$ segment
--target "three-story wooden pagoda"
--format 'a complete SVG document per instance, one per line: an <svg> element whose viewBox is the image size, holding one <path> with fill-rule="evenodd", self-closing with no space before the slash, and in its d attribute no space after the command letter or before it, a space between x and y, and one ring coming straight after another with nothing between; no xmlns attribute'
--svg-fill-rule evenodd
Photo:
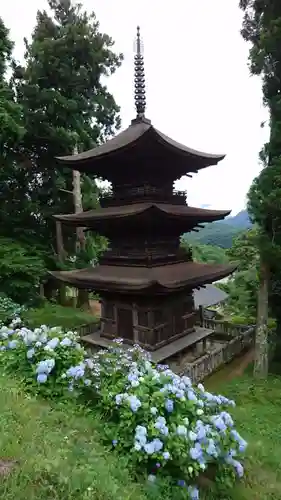
<svg viewBox="0 0 281 500"><path fill-rule="evenodd" d="M187 254L180 246L180 236L201 224L222 219L231 211L217 211L191 207L186 204L186 194L173 191L174 181L184 175L195 173L204 168L218 163L225 156L201 153L176 142L155 128L145 116L145 86L143 60L140 49L139 29L135 59L135 100L137 115L128 128L105 143L91 150L57 159L62 166L111 181L113 194L101 198L101 209L73 214L55 216L62 223L95 231L107 237L111 244L97 266L81 270L58 272L51 273L57 278L75 287L98 292L101 302L101 323L100 332L93 334L89 341L105 346L108 339L122 337L126 343L137 343L152 351L163 350L166 345L172 354L211 333L207 331L196 332L193 289L225 277L235 270L236 265L207 265L193 262L191 253Z"/></svg>

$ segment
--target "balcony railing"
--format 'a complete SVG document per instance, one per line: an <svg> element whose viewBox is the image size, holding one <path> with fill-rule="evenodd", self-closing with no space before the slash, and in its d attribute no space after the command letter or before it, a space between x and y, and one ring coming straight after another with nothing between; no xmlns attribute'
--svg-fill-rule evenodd
<svg viewBox="0 0 281 500"><path fill-rule="evenodd" d="M124 204L137 203L141 201L155 201L161 203L168 203L180 205L186 205L186 191L173 191L166 189L160 188L153 186L141 186L137 187L126 188L104 194L100 199L100 203L102 207L116 206Z"/></svg>

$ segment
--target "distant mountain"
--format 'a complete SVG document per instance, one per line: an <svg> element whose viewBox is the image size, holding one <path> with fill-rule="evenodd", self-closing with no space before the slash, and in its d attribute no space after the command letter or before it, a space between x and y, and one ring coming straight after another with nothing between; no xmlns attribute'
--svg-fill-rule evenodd
<svg viewBox="0 0 281 500"><path fill-rule="evenodd" d="M227 217L226 219L208 224L197 232L186 233L183 237L187 241L210 245L218 246L222 248L230 248L232 245L233 239L242 231L251 227L251 223L247 211L243 210L236 215Z"/></svg>
<svg viewBox="0 0 281 500"><path fill-rule="evenodd" d="M227 224L242 229L240 230L250 228L252 224L251 224L247 210L243 210L234 216L230 216L223 220L224 221L220 221L217 223L223 224Z"/></svg>

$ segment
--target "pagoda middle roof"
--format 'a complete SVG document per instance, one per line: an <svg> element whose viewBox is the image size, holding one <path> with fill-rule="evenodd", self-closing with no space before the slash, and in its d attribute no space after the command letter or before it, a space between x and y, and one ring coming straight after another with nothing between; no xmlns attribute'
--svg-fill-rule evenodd
<svg viewBox="0 0 281 500"><path fill-rule="evenodd" d="M211 283L227 276L236 270L238 264L234 263L225 265L196 263L190 262L182 262L161 266L150 267L136 266L125 266L101 265L94 267L79 270L50 272L54 277L71 285L78 288L91 289L98 291L138 292L158 289L159 293L176 291L186 288L196 288L205 284Z"/></svg>
<svg viewBox="0 0 281 500"><path fill-rule="evenodd" d="M83 172L91 173L103 177L102 165L110 159L122 158L130 149L135 148L135 152L147 150L149 152L152 146L159 151L161 147L163 158L165 153L169 152L175 159L175 156L185 161L186 170L181 175L190 172L195 172L202 168L216 164L223 159L225 155L221 154L210 154L198 151L188 147L172 139L154 127L148 119L145 118L133 120L130 126L106 142L92 149L77 154L59 157L56 158L58 163ZM121 168L118 161L118 169Z"/></svg>
<svg viewBox="0 0 281 500"><path fill-rule="evenodd" d="M56 215L55 218L64 223L70 225L86 227L101 220L125 218L129 218L155 210L166 215L179 218L190 219L198 223L211 222L223 219L230 214L230 211L213 210L191 207L187 205L176 205L161 203L146 202L148 203L142 203L130 204L122 206L112 206L100 209L96 209L74 214L60 215Z"/></svg>

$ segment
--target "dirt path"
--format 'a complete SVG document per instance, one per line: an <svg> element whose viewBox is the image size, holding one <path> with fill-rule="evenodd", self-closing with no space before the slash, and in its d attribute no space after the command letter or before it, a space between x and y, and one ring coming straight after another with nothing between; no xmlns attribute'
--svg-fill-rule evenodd
<svg viewBox="0 0 281 500"><path fill-rule="evenodd" d="M101 307L99 301L95 300L90 300L90 309L93 315L100 317L101 313Z"/></svg>
<svg viewBox="0 0 281 500"><path fill-rule="evenodd" d="M206 379L206 387L215 388L221 384L232 380L243 375L245 371L250 364L254 358L254 350L252 349L250 350L234 359L234 360Z"/></svg>
<svg viewBox="0 0 281 500"><path fill-rule="evenodd" d="M254 359L254 350L249 350L251 351L247 351L242 357L237 358L237 363L234 367L234 364L236 360L233 361L233 366L232 370L228 373L228 375L227 379L232 379L243 375L246 369L249 365ZM231 366L231 362L229 366ZM239 364L238 362L239 359Z"/></svg>

